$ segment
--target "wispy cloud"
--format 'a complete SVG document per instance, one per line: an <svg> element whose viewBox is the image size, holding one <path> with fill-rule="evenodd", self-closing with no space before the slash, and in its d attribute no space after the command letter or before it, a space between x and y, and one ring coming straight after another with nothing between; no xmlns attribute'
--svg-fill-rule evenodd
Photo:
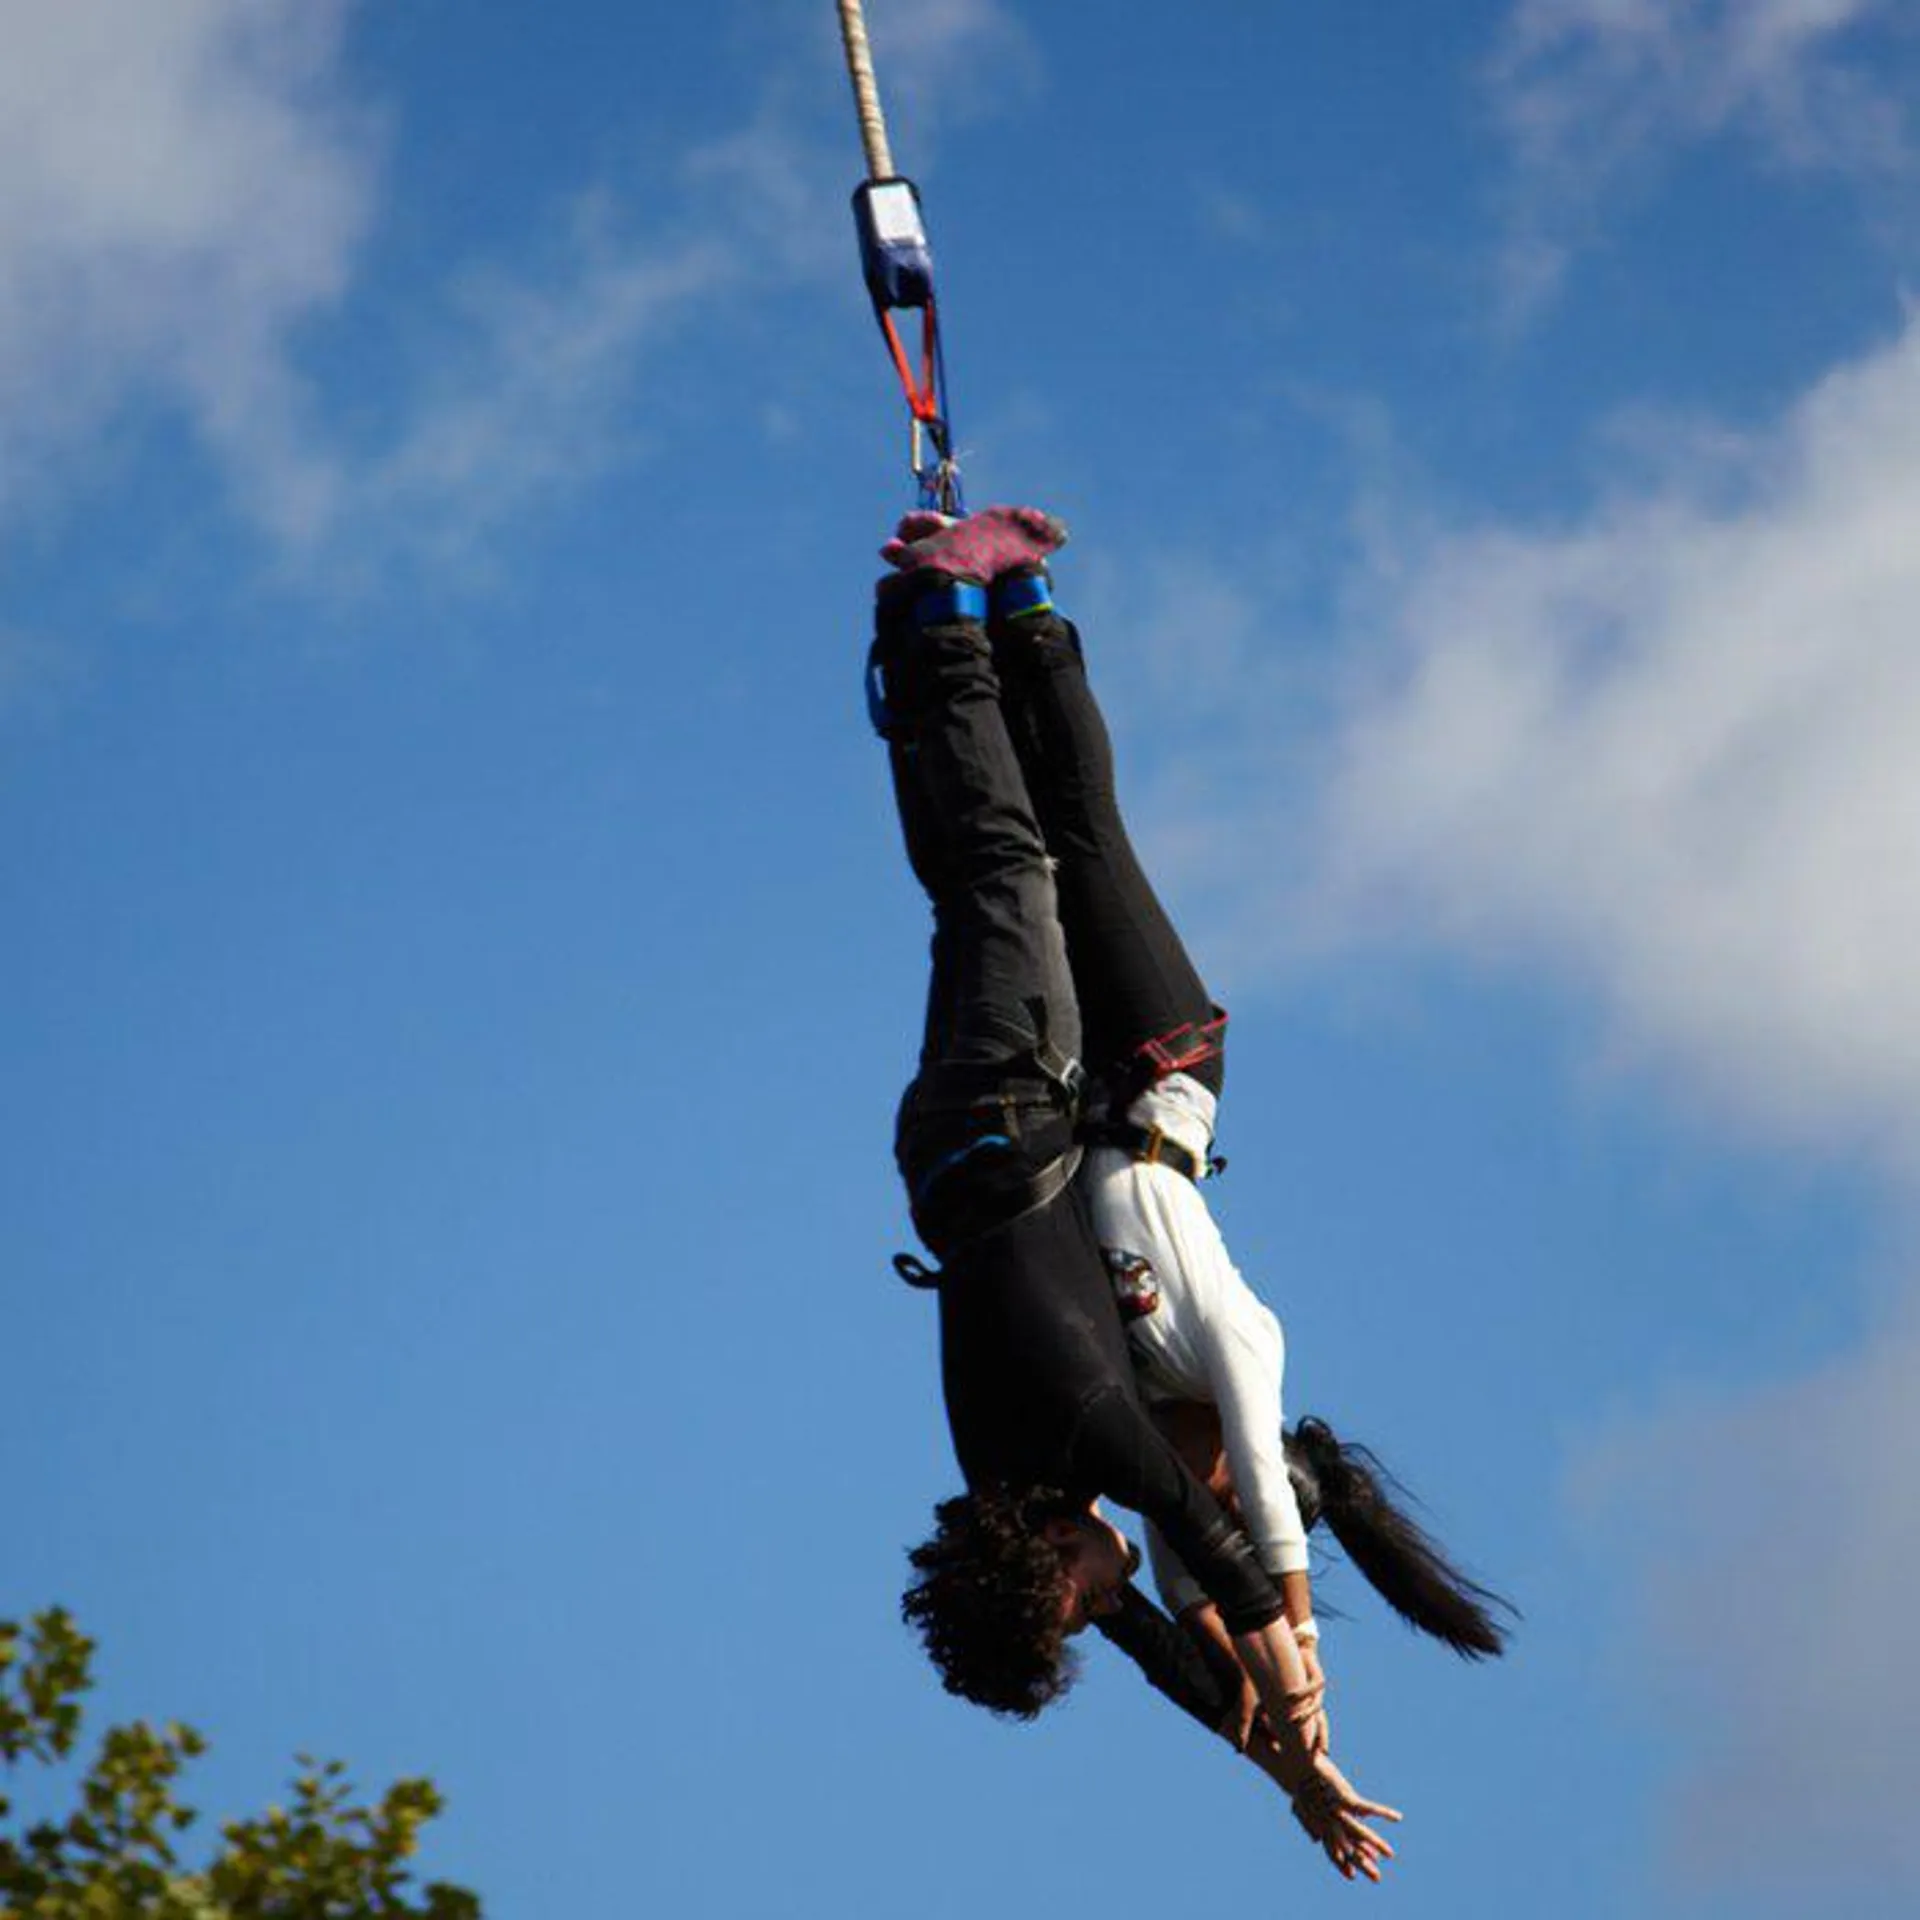
<svg viewBox="0 0 1920 1920"><path fill-rule="evenodd" d="M1900 1210L1920 1199L1920 661L1912 640L1920 564L1920 317L1874 352L1827 375L1766 431L1741 438L1679 431L1658 470L1567 523L1380 537L1357 595L1373 637L1352 643L1367 663L1307 791L1278 771L1247 728L1215 727L1225 776L1175 810L1240 849L1287 822L1311 880L1278 914L1242 912L1240 950L1279 949L1311 925L1336 955L1379 949L1447 954L1595 1009L1608 1051L1697 1113L1747 1139L1864 1158ZM1910 1596L1920 1568L1914 1381L1920 1362L1920 1274L1883 1290L1870 1343L1808 1377L1745 1394L1687 1395L1595 1443L1581 1473L1590 1512L1621 1512L1611 1567L1673 1680L1681 1792L1672 1809L1671 1854L1686 1873L1754 1887L1755 1912L1808 1912L1809 1879L1834 1863L1920 1890L1920 1858L1898 1808L1920 1722Z"/></svg>
<svg viewBox="0 0 1920 1920"><path fill-rule="evenodd" d="M1398 654L1343 736L1321 819L1320 900L1338 915L1417 932L1493 961L1542 962L1582 983L1610 1013L1616 1041L1721 1109L1783 1136L1865 1147L1902 1172L1920 1165L1920 877L1911 823L1920 818L1920 659L1910 642L1920 583L1920 323L1882 351L1823 380L1775 431L1646 497L1616 499L1561 530L1488 529L1435 541L1392 587Z"/></svg>
<svg viewBox="0 0 1920 1920"><path fill-rule="evenodd" d="M0 62L0 514L40 497L129 402L160 396L213 444L231 443L255 408L284 389L289 333L342 297L370 211L376 128L370 116L351 109L334 83L347 0L189 0L159 8L138 0L45 0L8 9L6 59Z"/></svg>
<svg viewBox="0 0 1920 1920"><path fill-rule="evenodd" d="M0 517L75 483L119 422L143 412L181 418L227 480L235 506L287 563L333 573L345 553L361 568L398 554L458 565L511 513L599 471L620 452L636 357L682 312L722 287L734 262L715 244L631 227L608 196L583 192L560 224L563 240L514 265L470 266L444 294L433 352L386 406L381 440L353 440L301 366L302 337L342 308L356 281L362 242L376 215L377 114L353 100L341 64L350 0L190 0L160 9L138 0L42 0L10 10L0 109Z"/></svg>
<svg viewBox="0 0 1920 1920"><path fill-rule="evenodd" d="M1836 173L1869 183L1906 182L1913 172L1911 104L1862 43L1873 29L1898 18L1895 0L1519 0L1488 71L1495 109L1513 145L1515 187L1504 271L1507 306L1520 318L1554 295L1572 258L1609 206L1643 188L1675 148L1720 136L1739 136L1770 166Z"/></svg>
<svg viewBox="0 0 1920 1920"><path fill-rule="evenodd" d="M421 401L402 438L362 475L362 506L383 521L413 511L435 515L448 533L493 525L541 494L579 481L625 452L638 357L676 321L738 278L738 260L716 245L693 241L657 249L622 245L589 202L575 212L568 278L539 285L492 277L477 277L465 291L471 347L463 363Z"/></svg>
<svg viewBox="0 0 1920 1920"><path fill-rule="evenodd" d="M935 138L944 128L995 108L1030 91L1039 78L1039 55L1030 35L1002 0L916 0L915 6L876 9L871 23L875 56L890 113L896 109L905 131L918 141Z"/></svg>
<svg viewBox="0 0 1920 1920"><path fill-rule="evenodd" d="M272 535L283 566L356 582L397 562L458 577L484 575L499 533L523 515L577 489L644 446L644 413L635 405L652 353L678 326L741 276L737 250L699 239L637 238L622 229L616 208L597 194L577 202L538 265L470 269L452 290L434 334L434 364L406 389L385 438L352 447L312 425L310 395L294 394L296 410L254 418L245 437L227 449L250 513Z"/></svg>

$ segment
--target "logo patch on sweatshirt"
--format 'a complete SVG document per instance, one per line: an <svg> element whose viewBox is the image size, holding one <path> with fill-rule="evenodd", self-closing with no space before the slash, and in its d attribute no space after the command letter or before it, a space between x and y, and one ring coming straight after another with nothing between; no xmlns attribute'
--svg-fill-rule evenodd
<svg viewBox="0 0 1920 1920"><path fill-rule="evenodd" d="M1104 1248L1103 1255L1114 1289L1117 1303L1123 1323L1154 1313L1160 1302L1160 1291L1152 1265L1146 1258L1119 1248Z"/></svg>

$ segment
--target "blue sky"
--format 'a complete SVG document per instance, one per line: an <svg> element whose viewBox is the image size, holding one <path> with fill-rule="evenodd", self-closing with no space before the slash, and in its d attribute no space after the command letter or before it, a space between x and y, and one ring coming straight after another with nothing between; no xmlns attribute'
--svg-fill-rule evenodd
<svg viewBox="0 0 1920 1920"><path fill-rule="evenodd" d="M1920 1336L1912 1208L1920 1188L1919 333L1919 19L1903 0L1322 0L1184 14L1076 0L871 0L897 155L926 191L973 499L1039 499L1075 527L1059 583L1085 625L1144 845L1236 1024L1220 1209L1240 1262L1288 1324L1290 1400L1373 1442L1425 1498L1436 1527L1527 1615L1511 1661L1471 1672L1407 1639L1340 1569L1327 1575L1336 1744L1356 1777L1409 1814L1389 1886L1349 1890L1314 1860L1271 1791L1092 1650L1072 1703L1033 1729L1004 1728L943 1697L893 1617L906 1546L951 1483L927 1309L885 1267L908 1236L886 1153L892 1101L911 1061L924 937L857 689L872 552L907 498L898 404L862 297L845 203L860 157L830 6L726 0L701 10L463 0L9 0L0 91L0 1186L9 1613L63 1600L104 1640L103 1710L200 1722L212 1810L258 1806L299 1747L438 1777L453 1801L427 1865L480 1888L494 1913L1162 1913L1171 1901L1428 1914L1883 1917L1914 1910Z"/></svg>

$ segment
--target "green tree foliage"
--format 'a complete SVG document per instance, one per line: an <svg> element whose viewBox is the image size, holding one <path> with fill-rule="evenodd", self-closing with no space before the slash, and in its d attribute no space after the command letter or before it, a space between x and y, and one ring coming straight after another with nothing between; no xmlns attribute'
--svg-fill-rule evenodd
<svg viewBox="0 0 1920 1920"><path fill-rule="evenodd" d="M198 1867L183 1864L176 1849L199 1816L178 1797L179 1776L206 1744L190 1726L138 1722L108 1729L77 1785L77 1803L65 1817L20 1826L7 1793L0 1792L0 1920L396 1920L479 1920L481 1906L473 1893L437 1882L415 1888L409 1867L422 1827L441 1811L441 1797L428 1779L401 1780L371 1806L359 1805L339 1763L299 1759L290 1805L224 1825L214 1856ZM94 1646L64 1610L52 1609L21 1626L0 1620L0 1787L10 1787L24 1764L57 1768L75 1752L82 1729L82 1698L91 1686Z"/></svg>

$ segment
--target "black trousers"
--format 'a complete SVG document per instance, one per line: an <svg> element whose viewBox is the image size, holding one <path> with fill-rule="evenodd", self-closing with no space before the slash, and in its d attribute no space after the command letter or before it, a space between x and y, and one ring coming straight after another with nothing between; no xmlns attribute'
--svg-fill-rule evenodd
<svg viewBox="0 0 1920 1920"><path fill-rule="evenodd" d="M1218 1015L1201 978L1141 866L1118 807L1111 737L1088 683L1080 637L1070 621L1046 612L995 631L995 654L1002 678L1004 712L1046 845L1055 863L1059 908L1083 1024L1086 1060L1105 1077L1125 1083L1143 1046L1174 1034L1207 1028ZM1223 1059L1216 1036L1211 1052L1185 1069L1217 1095L1222 1087Z"/></svg>
<svg viewBox="0 0 1920 1920"><path fill-rule="evenodd" d="M1075 1149L1069 1064L1080 1052L1081 1030L1051 864L1002 707L998 672L983 629L969 621L921 629L882 596L874 653L887 711L890 765L909 858L930 899L934 921L927 1010L918 1072L903 1098L896 1128L896 1155L921 1237L943 1258L962 1243L1031 1209L1049 1185L1062 1185Z"/></svg>
<svg viewBox="0 0 1920 1920"><path fill-rule="evenodd" d="M1080 1054L1118 1081L1144 1042L1208 1023L1213 1010L1204 985L1139 863L1118 808L1110 736L1088 684L1077 630L1053 613L1011 623L991 641L970 621L918 630L902 604L882 598L875 652L887 714L891 770L909 859L932 903L934 922L927 1012L918 1073L901 1104L895 1146L918 1229L938 1254L1034 1205L1073 1152L1074 1110L1060 1069ZM1222 1064L1217 1052L1189 1069L1218 1092Z"/></svg>

